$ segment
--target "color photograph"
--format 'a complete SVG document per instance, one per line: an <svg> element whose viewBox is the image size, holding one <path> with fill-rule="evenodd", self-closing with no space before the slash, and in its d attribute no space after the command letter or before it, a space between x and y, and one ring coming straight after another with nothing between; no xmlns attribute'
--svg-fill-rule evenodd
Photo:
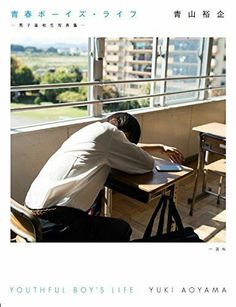
<svg viewBox="0 0 236 307"><path fill-rule="evenodd" d="M232 4L215 0L192 2L186 0L158 2L147 0L143 2L134 0L113 2L107 0L95 1L20 1L5 2L0 13L0 27L2 31L0 64L1 70L1 136L0 141L2 165L0 175L1 187L0 242L1 250L0 273L0 307L82 306L87 307L156 306L206 307L231 306L235 298L235 277L232 273L236 255L234 182L236 149L234 140L235 122L234 64L235 58L234 10Z"/></svg>
<svg viewBox="0 0 236 307"><path fill-rule="evenodd" d="M73 38L66 44L58 38L43 44L34 39L11 44L11 137L12 155L11 200L12 242L22 241L71 242L225 242L226 216L225 212L226 150L226 39L222 37L137 37L103 37L83 39Z"/></svg>

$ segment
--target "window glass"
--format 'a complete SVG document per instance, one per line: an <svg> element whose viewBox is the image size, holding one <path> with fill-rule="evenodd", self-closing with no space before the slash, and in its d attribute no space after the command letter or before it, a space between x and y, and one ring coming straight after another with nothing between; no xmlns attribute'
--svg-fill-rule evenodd
<svg viewBox="0 0 236 307"><path fill-rule="evenodd" d="M179 77L196 76L200 75L201 64L202 42L202 38L178 38L170 38L169 43L169 49L167 67L167 77ZM198 88L200 83L198 79L190 79L186 80L172 81L167 81L166 88L166 92L171 92L189 90ZM196 99L198 96L198 92L192 92L188 93L180 94L175 94L166 96L165 100L166 104L173 104Z"/></svg>
<svg viewBox="0 0 236 307"><path fill-rule="evenodd" d="M58 83L79 82L87 81L88 71L88 43L86 39L75 38L73 37L65 41L65 38L61 39L51 39L47 41L41 39L29 38L25 41L18 38L13 39L11 45L11 86L23 85L44 84ZM11 92L11 108L19 108L31 106L59 104L62 103L83 101L87 100L87 89L83 87L65 88L35 91L25 91ZM12 127L16 127L47 122L69 119L88 115L87 106L82 107L60 108L47 109L19 112L12 112L11 121Z"/></svg>
<svg viewBox="0 0 236 307"><path fill-rule="evenodd" d="M219 37L218 38L214 38L213 43L212 49L211 68L211 75L219 75L226 74L226 42L225 38ZM226 85L226 78L224 77L216 78L216 77L210 79L210 86L215 87L225 87ZM213 89L209 91L209 95L212 96L221 96L226 94L226 92L225 88L221 88L223 89Z"/></svg>
<svg viewBox="0 0 236 307"><path fill-rule="evenodd" d="M121 80L146 79L151 78L152 74L152 50L153 38L149 37L117 38L113 38L107 37L105 44L105 49L104 68L103 72L104 80L116 81ZM138 83L133 83L108 85L103 87L103 98L108 99L118 97L127 97L145 95L150 93L150 82ZM127 99L127 101L123 101L118 103L106 104L102 107L104 112L111 112L123 110L141 108L149 106L149 99L137 99L131 100Z"/></svg>
<svg viewBox="0 0 236 307"><path fill-rule="evenodd" d="M119 97L128 97L125 101L116 102L103 104L102 109L104 113L125 110L179 104L204 98L204 92L195 91L205 83L198 79L185 79L167 81L166 78L194 77L202 74L203 66L210 63L210 73L212 77L206 80L206 86L214 87L207 91L208 97L225 95L226 77L215 77L226 73L226 43L225 38L215 36L210 54L211 58L207 61L208 50L204 49L203 38L191 37L173 37L169 38L165 37L107 37L105 41L105 55L103 61L103 79L111 81L128 80L141 80L145 78L145 82L133 82L103 85L103 99L115 99ZM28 38L26 42L16 38L11 43L11 86L42 84L84 82L88 80L89 58L89 49L88 39L80 38L71 38L60 40L54 38L42 43L42 39ZM63 103L88 101L88 87L83 86L72 88L63 88L17 91L11 91L11 108L18 108L57 105ZM11 112L12 128L30 125L71 119L88 116L88 108L85 104L81 106L73 106ZM139 99L134 96L150 95L159 95L157 96ZM171 93L180 91L190 91L185 93L165 95L165 93ZM156 81L147 81L152 78L163 79Z"/></svg>

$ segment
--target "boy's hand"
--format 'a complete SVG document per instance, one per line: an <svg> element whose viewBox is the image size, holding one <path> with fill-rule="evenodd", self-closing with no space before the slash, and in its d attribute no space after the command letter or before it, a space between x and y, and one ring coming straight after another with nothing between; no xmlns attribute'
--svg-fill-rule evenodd
<svg viewBox="0 0 236 307"><path fill-rule="evenodd" d="M170 146L163 145L163 153L168 156L168 157L171 161L175 163L182 164L184 160L184 156L183 155L179 150L174 147L170 147Z"/></svg>

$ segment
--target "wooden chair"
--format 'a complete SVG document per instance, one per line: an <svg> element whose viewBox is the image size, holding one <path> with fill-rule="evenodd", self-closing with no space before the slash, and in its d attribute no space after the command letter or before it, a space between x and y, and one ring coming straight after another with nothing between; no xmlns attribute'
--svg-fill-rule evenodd
<svg viewBox="0 0 236 307"><path fill-rule="evenodd" d="M37 242L42 241L42 229L39 221L37 217L33 215L31 211L29 209L15 201L16 200L11 199L11 214L10 218L12 242Z"/></svg>

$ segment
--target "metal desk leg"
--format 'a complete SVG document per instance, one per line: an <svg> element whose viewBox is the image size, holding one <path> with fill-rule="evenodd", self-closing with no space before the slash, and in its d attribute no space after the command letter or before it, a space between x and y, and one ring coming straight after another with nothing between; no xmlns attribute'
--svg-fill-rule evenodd
<svg viewBox="0 0 236 307"><path fill-rule="evenodd" d="M220 180L217 193L217 205L221 204L220 203L220 199L222 186L223 180L223 176L220 176Z"/></svg>
<svg viewBox="0 0 236 307"><path fill-rule="evenodd" d="M167 227L167 233L171 232L174 225L174 223L170 210L170 205L171 199L173 200L174 204L177 202L177 187L174 185L170 187L170 191L168 199L168 210Z"/></svg>
<svg viewBox="0 0 236 307"><path fill-rule="evenodd" d="M200 134L199 139L199 149L198 158L198 162L195 179L193 193L192 199L189 200L189 203L191 203L190 211L189 213L192 217L193 213L193 209L196 201L196 196L198 184L200 174L203 170L204 166L204 153L202 147L202 134Z"/></svg>
<svg viewBox="0 0 236 307"><path fill-rule="evenodd" d="M179 184L175 185L174 185L171 191L171 194L170 194L173 198L174 203L177 203L178 189L179 188L178 185Z"/></svg>
<svg viewBox="0 0 236 307"><path fill-rule="evenodd" d="M205 165L209 164L208 163L209 153L210 152L206 151L203 153L203 157L204 161L202 166L203 172L203 176L202 189L202 193L205 194L206 190L207 174L207 170L205 170Z"/></svg>
<svg viewBox="0 0 236 307"><path fill-rule="evenodd" d="M104 216L107 217L111 217L112 213L112 189L110 189L106 187L105 186L104 201Z"/></svg>
<svg viewBox="0 0 236 307"><path fill-rule="evenodd" d="M200 172L199 168L198 170L197 168L196 173L194 185L192 200L191 198L189 201L191 205L190 207L190 211L189 213L192 217L193 213L193 209L196 201L196 195L198 183Z"/></svg>

